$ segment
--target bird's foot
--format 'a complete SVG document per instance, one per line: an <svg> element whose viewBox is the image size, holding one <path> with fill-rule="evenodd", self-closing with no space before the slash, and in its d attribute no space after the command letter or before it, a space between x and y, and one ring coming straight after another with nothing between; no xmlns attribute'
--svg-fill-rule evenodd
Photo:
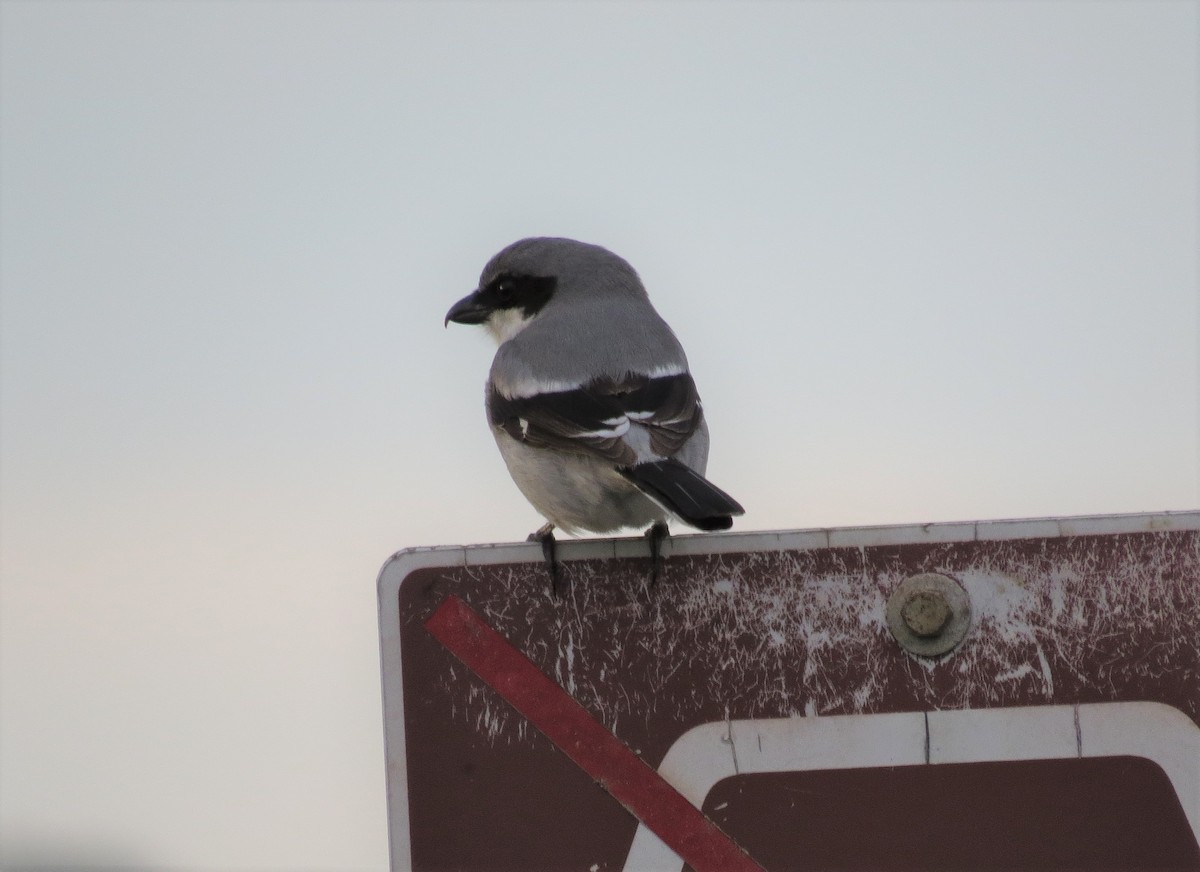
<svg viewBox="0 0 1200 872"><path fill-rule="evenodd" d="M651 569L649 585L652 589L656 584L662 563L661 546L663 540L669 536L669 530L666 522L658 521L651 525L644 534L649 543L651 562Z"/></svg>
<svg viewBox="0 0 1200 872"><path fill-rule="evenodd" d="M556 598L560 593L559 584L560 576L559 565L556 559L556 541L553 534L554 524L548 522L527 537L527 542L541 542L543 556L550 576L552 593Z"/></svg>

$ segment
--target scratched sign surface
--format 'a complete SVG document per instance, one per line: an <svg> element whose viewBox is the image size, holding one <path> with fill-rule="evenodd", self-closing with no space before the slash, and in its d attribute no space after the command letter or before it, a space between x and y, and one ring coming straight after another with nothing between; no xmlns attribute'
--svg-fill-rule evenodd
<svg viewBox="0 0 1200 872"><path fill-rule="evenodd" d="M1158 515L681 537L667 543L665 568L651 590L643 540L562 542L564 591L553 594L536 545L402 551L384 566L379 585L393 869L556 870L683 869L683 859L516 708L498 679L484 680L430 631L431 616L451 598L462 603L656 774L676 789L764 869L1200 869L1200 512ZM894 640L885 620L888 598L906 577L937 572L959 583L970 599L971 627L955 651L934 660L909 654Z"/></svg>

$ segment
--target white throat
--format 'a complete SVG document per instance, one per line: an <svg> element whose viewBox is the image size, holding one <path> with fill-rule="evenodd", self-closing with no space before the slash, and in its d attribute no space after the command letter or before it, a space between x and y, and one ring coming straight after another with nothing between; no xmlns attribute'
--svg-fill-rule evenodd
<svg viewBox="0 0 1200 872"><path fill-rule="evenodd" d="M486 328L498 344L502 344L520 333L532 321L532 316L525 316L520 309L513 309L495 310L484 324Z"/></svg>

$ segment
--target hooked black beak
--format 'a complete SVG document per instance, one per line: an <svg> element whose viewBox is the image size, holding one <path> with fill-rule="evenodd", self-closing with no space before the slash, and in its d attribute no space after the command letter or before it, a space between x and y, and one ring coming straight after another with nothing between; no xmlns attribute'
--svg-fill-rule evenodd
<svg viewBox="0 0 1200 872"><path fill-rule="evenodd" d="M444 326L451 322L471 325L483 323L491 315L492 308L479 300L479 291L475 291L454 304L447 313L445 317Z"/></svg>

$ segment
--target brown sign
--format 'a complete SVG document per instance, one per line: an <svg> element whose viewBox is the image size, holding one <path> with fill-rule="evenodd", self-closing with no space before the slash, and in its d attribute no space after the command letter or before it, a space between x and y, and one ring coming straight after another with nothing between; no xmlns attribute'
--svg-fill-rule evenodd
<svg viewBox="0 0 1200 872"><path fill-rule="evenodd" d="M402 551L384 567L379 585L393 869L427 870L681 870L686 858L699 872L732 844L762 869L1200 869L1200 512L1161 515L684 537L670 540L658 585L648 589L644 540L562 542L564 591L553 593L536 544ZM706 853L687 854L693 833L707 833Z"/></svg>

